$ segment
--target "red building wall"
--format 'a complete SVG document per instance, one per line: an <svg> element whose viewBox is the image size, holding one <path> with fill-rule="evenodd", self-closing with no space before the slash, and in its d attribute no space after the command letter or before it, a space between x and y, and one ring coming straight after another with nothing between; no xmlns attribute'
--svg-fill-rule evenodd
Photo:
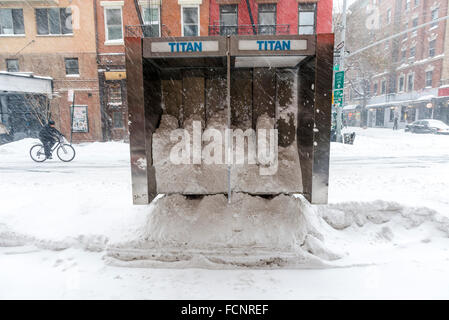
<svg viewBox="0 0 449 320"><path fill-rule="evenodd" d="M298 34L298 3L317 3L317 10L316 33L332 33L332 12L333 0L316 0L318 1L309 0L250 0L250 5L252 12L254 23L258 24L258 3L277 3L277 24L286 24L290 25L290 34ZM238 4L238 21L239 25L250 25L251 23L247 7L246 0L210 0L210 15L209 19L210 25L219 24L220 19L219 6L222 4Z"/></svg>

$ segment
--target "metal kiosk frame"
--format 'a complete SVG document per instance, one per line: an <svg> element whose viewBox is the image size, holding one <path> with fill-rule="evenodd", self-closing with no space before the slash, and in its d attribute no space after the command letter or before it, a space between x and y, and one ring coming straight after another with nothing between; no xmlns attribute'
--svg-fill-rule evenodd
<svg viewBox="0 0 449 320"><path fill-rule="evenodd" d="M331 115L333 48L334 44L333 34L271 36L267 35L241 36L182 37L176 38L153 38L125 37L129 125L133 198L134 204L149 204L157 195L156 175L152 160L152 135L158 127L162 115L161 70L166 69L186 68L191 69L217 67L227 69L227 97L228 127L231 112L230 99L230 77L237 60L241 58L253 60L263 57L297 57L294 67L299 67L297 99L298 104L296 138L301 166L303 189L304 196L313 204L326 204L328 199L329 163ZM281 48L275 41L283 41L289 44Z"/></svg>

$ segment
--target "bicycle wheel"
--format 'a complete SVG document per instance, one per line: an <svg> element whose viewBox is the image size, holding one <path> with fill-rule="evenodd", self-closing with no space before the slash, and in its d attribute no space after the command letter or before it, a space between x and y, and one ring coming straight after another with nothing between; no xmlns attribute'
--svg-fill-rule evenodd
<svg viewBox="0 0 449 320"><path fill-rule="evenodd" d="M71 145L67 144L62 144L58 147L57 151L57 155L60 160L64 162L68 162L72 161L75 157L76 154L74 149Z"/></svg>
<svg viewBox="0 0 449 320"><path fill-rule="evenodd" d="M46 159L44 147L42 144L36 144L38 145L34 145L30 150L30 155L33 161L34 160L36 162L44 162Z"/></svg>

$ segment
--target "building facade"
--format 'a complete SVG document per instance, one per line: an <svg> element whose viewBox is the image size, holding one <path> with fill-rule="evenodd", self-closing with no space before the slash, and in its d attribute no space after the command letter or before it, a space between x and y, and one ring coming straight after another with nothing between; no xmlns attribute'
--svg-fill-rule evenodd
<svg viewBox="0 0 449 320"><path fill-rule="evenodd" d="M51 118L56 121L57 125L66 136L70 137L72 130L73 142L102 140L96 54L94 7L90 1L78 0L51 1L0 1L0 70L37 76L49 77L53 78L53 92L50 102ZM30 101L24 101L26 106Z"/></svg>
<svg viewBox="0 0 449 320"><path fill-rule="evenodd" d="M448 72L446 59L449 54L447 43L447 19L437 20L447 15L449 2L438 0L397 0L393 1L359 0L350 7L351 13L348 17L348 32L354 35L348 44L350 51L355 51L373 42L391 37L390 40L383 41L374 48L362 52L351 57L347 74L346 106L343 111L347 122L354 125L366 125L370 127L392 127L396 117L399 122L399 127L403 128L408 123L421 119L434 118L449 123L447 103L449 93L444 90ZM351 68L353 63L365 59L372 69L360 71L360 68ZM366 88L359 88L362 81L366 84ZM370 54L378 59L377 61L370 60ZM369 19L375 19L371 24ZM365 27L360 32L360 26Z"/></svg>
<svg viewBox="0 0 449 320"><path fill-rule="evenodd" d="M210 36L224 34L301 34L330 33L332 29L332 0L249 0L249 8L245 0L135 0L36 0L22 1L0 0L0 70L53 78L54 89L50 101L51 116L65 135L69 136L72 130L73 141L102 141L127 139L128 131L126 78L124 37L136 35L150 37Z"/></svg>

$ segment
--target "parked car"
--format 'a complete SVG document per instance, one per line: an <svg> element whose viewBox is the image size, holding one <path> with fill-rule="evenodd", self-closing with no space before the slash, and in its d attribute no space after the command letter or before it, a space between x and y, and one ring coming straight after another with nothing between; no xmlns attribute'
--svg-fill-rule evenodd
<svg viewBox="0 0 449 320"><path fill-rule="evenodd" d="M406 125L405 130L406 132L409 131L413 133L426 133L441 134L445 134L449 135L449 126L443 122L439 120L431 119L422 119L424 120L419 120L412 123Z"/></svg>

